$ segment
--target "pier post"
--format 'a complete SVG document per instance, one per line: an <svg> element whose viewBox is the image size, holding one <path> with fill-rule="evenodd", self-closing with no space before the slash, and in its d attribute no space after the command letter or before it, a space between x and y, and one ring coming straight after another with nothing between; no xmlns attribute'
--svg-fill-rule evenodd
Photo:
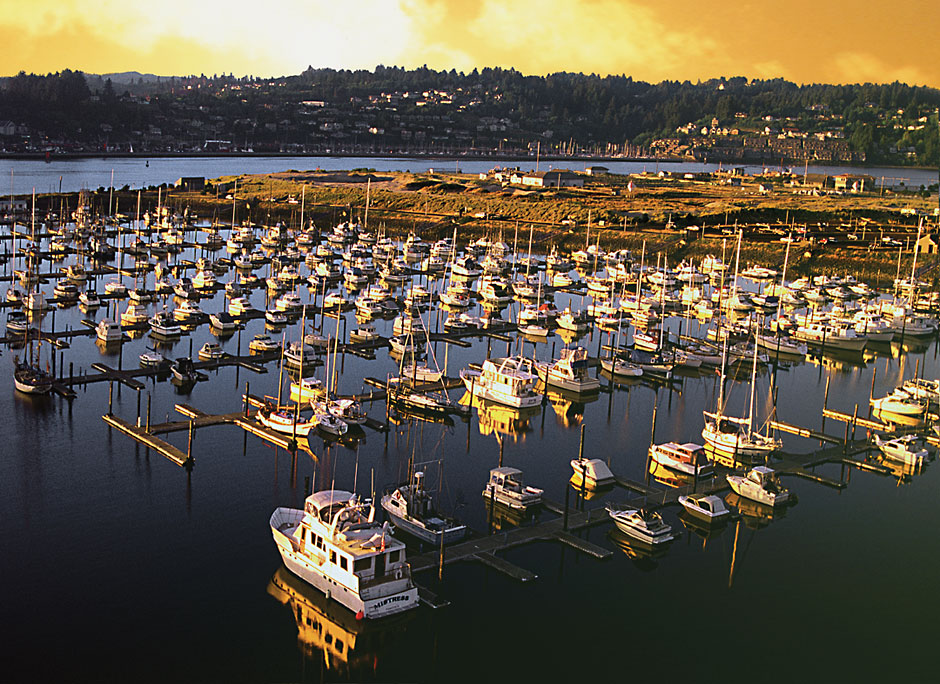
<svg viewBox="0 0 940 684"><path fill-rule="evenodd" d="M582 469L581 488L581 506L583 507L586 500L586 470L583 464L583 452L584 444L585 426L582 422L580 433L579 454L578 459L581 464Z"/></svg>
<svg viewBox="0 0 940 684"><path fill-rule="evenodd" d="M70 361L69 366L69 383L70 387L72 385L74 376L73 371L73 362Z"/></svg>
<svg viewBox="0 0 940 684"><path fill-rule="evenodd" d="M137 417L136 424L138 428L141 426L141 391L139 388L137 391Z"/></svg>
<svg viewBox="0 0 940 684"><path fill-rule="evenodd" d="M250 382L246 380L245 386L244 409L245 416L248 417L249 415L249 396Z"/></svg>
<svg viewBox="0 0 940 684"><path fill-rule="evenodd" d="M146 421L146 430L149 434L150 431L151 419L151 414L152 394L148 392L147 412Z"/></svg>
<svg viewBox="0 0 940 684"><path fill-rule="evenodd" d="M851 432L853 441L855 438L857 421L858 411L858 404L856 403L855 405L852 422L852 432Z"/></svg>
<svg viewBox="0 0 940 684"><path fill-rule="evenodd" d="M444 535L442 531L439 555L438 580L441 583L443 574L444 560Z"/></svg>
<svg viewBox="0 0 940 684"><path fill-rule="evenodd" d="M108 415L113 415L113 409L112 411L113 403L113 388L114 384L113 380L109 380L109 390L108 411Z"/></svg>
<svg viewBox="0 0 940 684"><path fill-rule="evenodd" d="M871 385L869 401L868 408L868 419L871 420L872 410L872 402L876 376L877 372L877 367L873 365L872 381Z"/></svg>
<svg viewBox="0 0 940 684"><path fill-rule="evenodd" d="M563 519L563 530L567 532L568 528L568 521L569 505L570 493L571 487L566 485L565 488L565 501Z"/></svg>
<svg viewBox="0 0 940 684"><path fill-rule="evenodd" d="M192 463L192 446L194 435L194 419L190 417L188 435L187 458L187 462Z"/></svg>

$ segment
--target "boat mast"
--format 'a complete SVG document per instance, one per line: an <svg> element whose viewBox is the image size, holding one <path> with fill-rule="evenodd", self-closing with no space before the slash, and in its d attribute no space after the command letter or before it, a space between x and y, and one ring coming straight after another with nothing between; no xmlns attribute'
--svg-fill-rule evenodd
<svg viewBox="0 0 940 684"><path fill-rule="evenodd" d="M756 337L755 335L751 383L748 420L748 429L749 437L753 430L753 417L754 411L756 378L757 360L757 348Z"/></svg>

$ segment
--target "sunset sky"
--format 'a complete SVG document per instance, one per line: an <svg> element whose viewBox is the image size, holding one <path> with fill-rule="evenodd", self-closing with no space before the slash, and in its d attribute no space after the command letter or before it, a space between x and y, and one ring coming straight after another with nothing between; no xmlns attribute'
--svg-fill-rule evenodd
<svg viewBox="0 0 940 684"><path fill-rule="evenodd" d="M378 64L468 71L486 66L512 67L528 75L565 71L624 74L646 81L704 79L721 76L780 77L800 83L902 82L940 87L940 43L933 34L940 23L940 1L885 2L881 0L706 3L689 0L542 0L532 3L497 0L272 0L256 3L209 0L116 1L42 0L0 0L0 76L24 71L42 73L68 68L94 73L129 71L170 75L229 73L262 76L297 74L308 66L373 69Z"/></svg>

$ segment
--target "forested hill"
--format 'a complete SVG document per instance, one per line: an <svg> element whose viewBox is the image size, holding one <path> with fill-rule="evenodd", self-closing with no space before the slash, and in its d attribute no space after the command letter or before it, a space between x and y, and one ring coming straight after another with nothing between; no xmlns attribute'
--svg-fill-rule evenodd
<svg viewBox="0 0 940 684"><path fill-rule="evenodd" d="M327 151L528 153L538 147L544 154L649 154L749 161L753 158L935 165L940 157L937 116L940 90L895 83L880 85L798 85L782 80L717 79L697 83L669 81L651 84L627 77L561 73L527 77L516 71L493 68L468 73L378 66L370 72L309 68L299 75L267 79L227 75L168 77L123 74L112 79L69 71L42 76L22 73L3 81L0 94L0 128L6 148L26 145L145 150L198 150L221 145L236 150Z"/></svg>

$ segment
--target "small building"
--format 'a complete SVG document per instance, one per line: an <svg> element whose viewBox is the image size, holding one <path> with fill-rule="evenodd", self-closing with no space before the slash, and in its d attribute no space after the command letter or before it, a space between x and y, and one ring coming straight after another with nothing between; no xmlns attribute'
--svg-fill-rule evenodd
<svg viewBox="0 0 940 684"><path fill-rule="evenodd" d="M590 176L595 176L607 174L609 173L609 168L604 166L595 165L593 166L589 166L585 168L585 173Z"/></svg>
<svg viewBox="0 0 940 684"><path fill-rule="evenodd" d="M514 179L519 178L519 182L523 185L534 187L553 187L557 188L568 187L583 187L584 183L584 177L567 169L558 169L542 172L532 172L513 177L513 182L518 182Z"/></svg>
<svg viewBox="0 0 940 684"><path fill-rule="evenodd" d="M195 192L203 190L205 187L206 182L204 177L180 177L175 183L175 187L176 187L186 192Z"/></svg>
<svg viewBox="0 0 940 684"><path fill-rule="evenodd" d="M29 207L26 199L0 199L0 213L8 215L11 211L11 205L13 213L22 215L27 213Z"/></svg>
<svg viewBox="0 0 940 684"><path fill-rule="evenodd" d="M834 189L854 193L870 191L874 190L874 177L868 175L852 174L844 173L832 177Z"/></svg>
<svg viewBox="0 0 940 684"><path fill-rule="evenodd" d="M917 250L922 254L933 255L938 254L938 248L940 244L936 235L929 233L925 233L917 242Z"/></svg>

